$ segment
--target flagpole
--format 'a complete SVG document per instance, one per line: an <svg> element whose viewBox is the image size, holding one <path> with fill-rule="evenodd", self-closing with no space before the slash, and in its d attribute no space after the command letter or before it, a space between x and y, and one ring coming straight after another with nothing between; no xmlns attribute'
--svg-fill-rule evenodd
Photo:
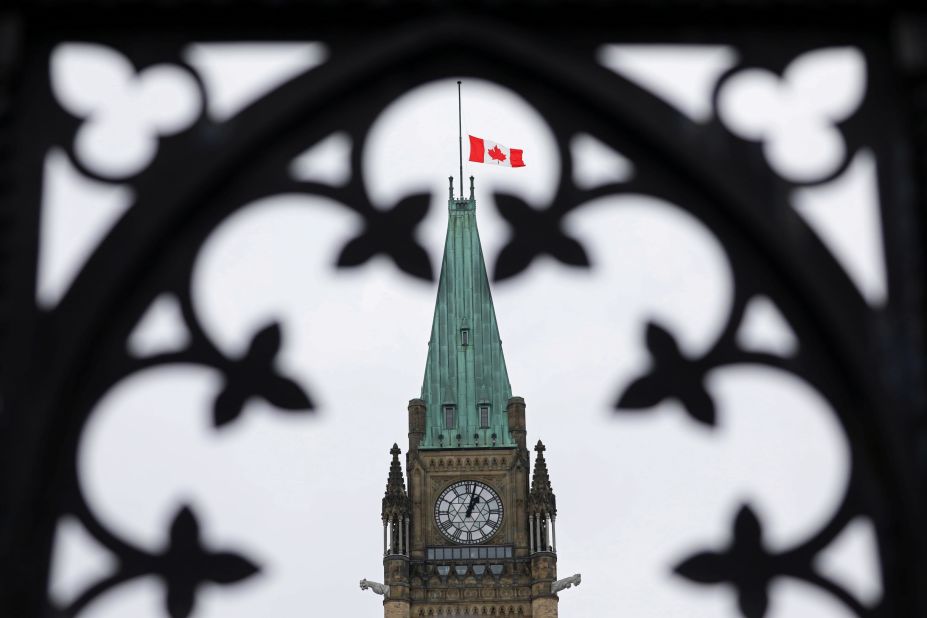
<svg viewBox="0 0 927 618"><path fill-rule="evenodd" d="M459 131L459 151L460 173L460 198L463 199L463 175L462 152L462 114L461 91L461 81L457 80L458 90L458 109Z"/></svg>

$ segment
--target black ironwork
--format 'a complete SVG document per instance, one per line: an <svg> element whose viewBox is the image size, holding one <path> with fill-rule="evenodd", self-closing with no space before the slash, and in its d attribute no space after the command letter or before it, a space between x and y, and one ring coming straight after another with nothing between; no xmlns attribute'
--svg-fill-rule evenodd
<svg viewBox="0 0 927 618"><path fill-rule="evenodd" d="M0 14L0 401L0 579L4 616L58 615L45 598L54 525L64 513L74 517L119 560L115 575L96 583L61 613L75 616L96 596L142 574L155 574L167 583L166 609L173 618L190 615L200 581L236 584L259 570L260 563L235 551L214 553L200 546L197 519L189 507L175 514L166 551L156 556L134 547L101 524L84 496L76 471L78 438L95 405L114 384L150 366L183 363L213 367L227 384L213 403L215 430L239 420L245 399L258 396L282 410L311 411L311 395L273 367L284 334L276 323L255 332L244 358L230 358L210 340L190 300L193 258L211 231L234 211L261 197L293 192L329 197L364 218L364 230L342 247L337 266L349 269L384 254L406 275L431 280L433 268L414 235L429 206L428 194L407 195L386 211L374 207L364 189L360 147L353 150L351 180L342 187L293 180L284 170L301 149L337 128L361 145L377 114L403 92L433 79L466 74L495 80L517 91L540 111L556 137L564 169L553 200L538 210L512 194L494 196L513 236L495 260L495 279L521 276L541 254L580 269L591 265L584 246L564 230L563 218L596 197L643 193L678 205L702 221L724 246L734 272L734 303L718 342L700 358L685 356L670 329L655 320L641 327L653 368L617 393L616 408L644 412L667 398L680 399L694 422L712 428L717 417L704 377L714 368L750 362L798 375L832 403L851 442L852 468L849 490L829 522L799 548L777 555L763 547L763 512L746 503L733 523L729 547L709 547L678 564L678 575L703 584L732 583L746 618L766 615L768 582L777 575L794 576L833 595L856 616L927 616L927 534L923 496L927 495L927 416L925 410L924 214L927 200L927 15L887 3L844 0L727 2L688 1L589 3L581 10L556 2L446 9L423 3L421 16L405 4L372 6L367 13L316 2L287 8L278 2L230 1L203 18L193 14L194 3L148 2L121 9L106 2L43 1ZM93 41L126 56L138 71L160 62L183 68L204 85L179 51L191 40L319 40L330 48L330 61L276 89L225 123L201 115L186 131L160 140L157 159L130 179L138 199L95 249L60 302L48 309L34 302L42 161L50 147L60 147L84 176L106 182L107 178L82 163L73 143L82 121L57 104L48 79L49 54L62 41ZM787 181L769 168L760 144L737 138L716 118L698 125L646 91L595 63L594 50L603 43L627 41L722 43L738 49L739 61L719 83L752 66L778 73L802 53L828 46L853 45L866 56L869 85L857 113L838 125L849 153L832 178L864 147L878 159L889 294L884 308L869 305L832 254L788 205L788 193L805 183ZM878 606L868 607L810 567L820 551L860 514L876 522L885 591ZM126 353L125 340L147 306L163 291L177 296L192 342L182 351L139 360ZM801 349L790 359L741 349L735 338L748 301L758 293L775 299L800 337ZM585 190L572 184L568 142L577 131L589 132L629 157L638 173L627 182Z"/></svg>

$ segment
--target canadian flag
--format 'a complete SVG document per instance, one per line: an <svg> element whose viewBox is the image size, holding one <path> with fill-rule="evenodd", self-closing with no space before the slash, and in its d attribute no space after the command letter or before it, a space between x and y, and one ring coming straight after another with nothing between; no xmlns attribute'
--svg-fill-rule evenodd
<svg viewBox="0 0 927 618"><path fill-rule="evenodd" d="M521 167L525 166L522 149L508 148L498 143L469 135L470 147L469 162L488 163L504 166L515 167Z"/></svg>

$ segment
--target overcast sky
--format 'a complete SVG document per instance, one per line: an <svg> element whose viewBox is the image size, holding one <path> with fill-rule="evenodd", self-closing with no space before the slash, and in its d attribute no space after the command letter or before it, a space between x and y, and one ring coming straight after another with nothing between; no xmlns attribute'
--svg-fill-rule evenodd
<svg viewBox="0 0 927 618"><path fill-rule="evenodd" d="M380 616L382 598L358 590L358 579L382 580L380 507L393 441L407 448L406 402L419 395L437 285L407 277L382 255L353 270L332 268L339 250L362 228L359 216L325 198L285 194L248 205L220 224L203 247L194 265L194 308L217 346L238 354L269 319L279 320L285 334L280 369L300 382L318 404L317 415L281 415L263 401L251 400L240 420L217 431L211 426L210 405L222 381L214 371L198 366L164 366L137 374L112 387L91 417L80 444L80 479L93 511L116 533L153 551L164 545L170 520L181 502L194 505L211 547L238 550L262 565L262 573L237 586L202 588L196 618L317 615ZM558 574L583 573L583 585L560 594L562 615L711 618L739 615L731 588L694 586L670 571L693 551L727 546L733 517L746 500L762 515L769 548L780 551L800 543L831 518L847 487L849 446L829 403L796 376L761 366L734 366L711 372L707 384L718 405L718 428L695 425L676 402L666 402L650 415L615 416L612 406L625 385L649 366L642 333L652 318L673 332L686 353L699 354L712 346L728 317L732 294L731 265L717 238L683 209L650 196L603 197L568 216L565 227L587 250L594 266L579 270L542 258L517 278L492 286L513 393L527 399L528 443L543 439L558 506ZM448 175L457 175L456 77L413 89L384 111L362 145L336 135L293 167L295 173L342 181L345 158L352 148L363 148L364 185L377 207L388 208L404 195L430 189L433 206L417 234L438 270L444 240ZM477 216L489 270L509 233L492 200L494 190L515 194L539 209L548 205L562 171L551 128L529 103L503 85L466 77L464 85L464 131L524 150L525 169L467 165L464 175L476 175ZM71 522L64 521L56 548L52 597L66 601L108 569L106 552ZM862 520L850 528L821 568L870 601L880 595L870 528ZM89 606L82 617L164 616L160 581L152 577L125 583ZM832 597L792 579L774 583L772 618L850 616ZM800 343L768 299L757 298L742 329L742 342L778 353L790 353ZM629 177L635 165L588 136L578 135L571 153L586 185ZM129 347L139 354L183 344L185 328L166 295L139 326ZM92 220L102 197L121 199L80 179L62 158L55 172L70 192L71 226ZM240 65L232 74L211 73L212 94L248 88L257 79ZM678 65L662 59L667 81L685 82L690 72L677 50ZM117 80L88 70L82 84ZM314 47L302 57L320 63L325 55ZM234 113L231 103L209 109L215 115ZM44 229L55 206L46 194ZM71 246L54 255L75 256L82 250ZM689 101L704 95L695 84ZM177 98L188 96L177 81Z"/></svg>

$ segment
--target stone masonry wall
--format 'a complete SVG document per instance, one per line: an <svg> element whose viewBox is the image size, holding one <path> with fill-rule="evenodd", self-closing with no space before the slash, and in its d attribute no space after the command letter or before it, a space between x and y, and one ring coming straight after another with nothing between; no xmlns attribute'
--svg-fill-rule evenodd
<svg viewBox="0 0 927 618"><path fill-rule="evenodd" d="M394 601L388 600L384 602L384 618L410 618L410 604L406 601Z"/></svg>
<svg viewBox="0 0 927 618"><path fill-rule="evenodd" d="M547 597L532 600L532 618L558 618L558 599L555 597Z"/></svg>

